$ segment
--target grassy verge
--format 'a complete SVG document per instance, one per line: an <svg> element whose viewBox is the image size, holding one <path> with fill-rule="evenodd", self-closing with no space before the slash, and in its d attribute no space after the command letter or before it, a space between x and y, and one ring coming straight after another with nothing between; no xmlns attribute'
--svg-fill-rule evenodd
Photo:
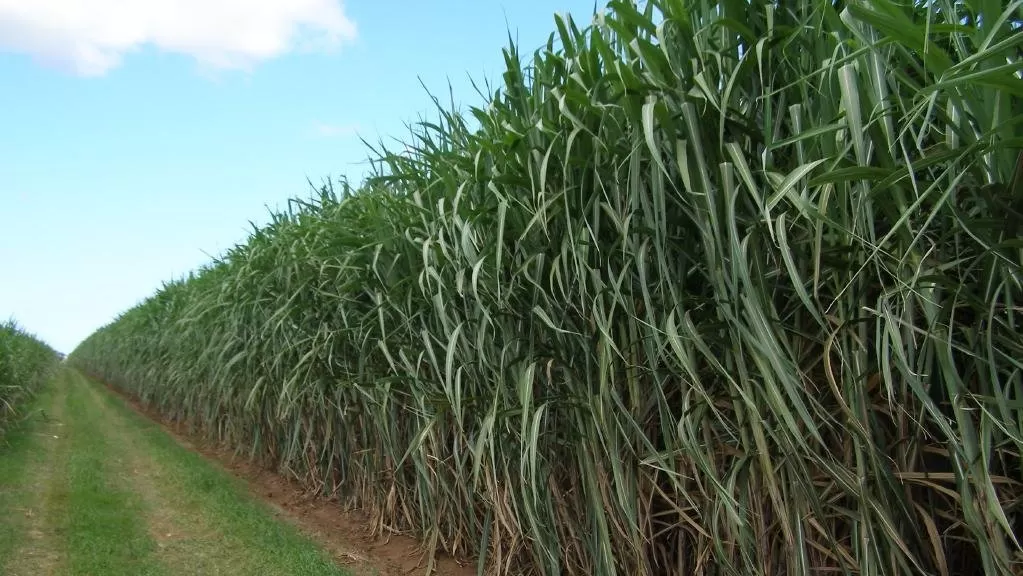
<svg viewBox="0 0 1023 576"><path fill-rule="evenodd" d="M275 518L268 507L248 495L244 485L236 478L180 445L153 422L140 416L99 385L79 376L82 386L93 386L98 393L95 399L101 404L97 414L103 414L110 420L122 420L124 433L139 437L144 451L158 466L157 487L173 498L176 513L180 515L201 515L199 522L220 535L224 544L231 546L231 557L243 559L245 567L253 573L265 575L344 575L327 554L299 533L296 528Z"/></svg>
<svg viewBox="0 0 1023 576"><path fill-rule="evenodd" d="M9 563L14 552L20 545L26 533L27 520L35 508L31 491L26 489L26 478L31 467L41 461L44 456L42 432L43 416L42 408L51 402L52 391L47 389L28 404L26 411L29 416L11 429L0 445L0 514L4 519L0 524L0 572L6 573L3 569Z"/></svg>
<svg viewBox="0 0 1023 576"><path fill-rule="evenodd" d="M66 497L61 499L67 510L59 510L58 523L62 520L68 536L69 562L72 574L116 574L153 575L171 573L159 565L154 557L155 543L145 529L145 511L137 493L118 488L115 481L119 454L112 449L110 437L96 432L102 427L103 414L90 399L86 390L74 374L66 373L62 376L70 380L65 412L68 416L67 433L70 439L70 448L65 465L69 482Z"/></svg>
<svg viewBox="0 0 1023 576"><path fill-rule="evenodd" d="M230 475L178 445L156 425L139 416L105 390L66 368L28 405L30 416L12 430L0 450L0 574L9 576L84 575L162 575L179 574L344 576L328 555L290 525L275 519L271 511L246 493L244 486Z"/></svg>

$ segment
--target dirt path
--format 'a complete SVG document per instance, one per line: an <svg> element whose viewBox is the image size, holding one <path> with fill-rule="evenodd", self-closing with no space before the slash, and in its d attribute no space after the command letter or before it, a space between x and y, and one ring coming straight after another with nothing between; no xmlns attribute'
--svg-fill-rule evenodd
<svg viewBox="0 0 1023 576"><path fill-rule="evenodd" d="M12 436L9 446L0 446L0 573L11 576L102 575L160 576L181 574L287 576L404 576L425 575L428 563L416 540L396 534L382 540L368 536L366 518L344 510L338 502L307 494L294 483L158 423L125 398L65 367L36 401L32 415ZM471 576L476 571L444 557L435 559L433 575L442 576Z"/></svg>
<svg viewBox="0 0 1023 576"><path fill-rule="evenodd" d="M93 409L101 413L99 433L109 439L118 455L115 460L116 480L120 488L131 490L140 496L144 507L147 532L157 544L156 557L163 566L174 567L180 574L221 574L225 576L240 574L255 574L256 570L245 553L245 547L234 538L220 534L212 527L203 513L194 506L181 505L189 500L164 465L157 461L145 438L128 424L123 413L115 409L98 389L76 376L87 393Z"/></svg>
<svg viewBox="0 0 1023 576"><path fill-rule="evenodd" d="M36 403L35 416L21 425L8 446L0 446L0 573L11 576L82 575L125 576L193 574L199 575L342 576L350 573L338 566L327 552L288 523L281 522L266 505L251 497L240 482L195 454L181 447L156 425L131 411L117 398L75 372L64 369Z"/></svg>
<svg viewBox="0 0 1023 576"><path fill-rule="evenodd" d="M336 561L356 576L412 576L426 573L427 560L417 540L397 534L384 538L371 537L367 532L368 520L361 514L346 510L337 501L316 495L310 495L297 484L234 455L229 450L206 443L195 435L191 435L181 426L175 426L162 421L158 415L110 387L106 390L143 418L157 426L183 448L221 466L232 475L242 480L248 493L268 504L280 518L299 528L303 533L331 552ZM435 561L433 574L437 576L472 576L476 574L474 567L460 563L449 557L439 554Z"/></svg>

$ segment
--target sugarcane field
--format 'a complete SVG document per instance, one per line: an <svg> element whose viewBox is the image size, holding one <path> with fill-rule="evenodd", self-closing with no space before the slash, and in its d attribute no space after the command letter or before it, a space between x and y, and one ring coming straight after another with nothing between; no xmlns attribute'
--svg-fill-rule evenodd
<svg viewBox="0 0 1023 576"><path fill-rule="evenodd" d="M492 0L415 3L321 0L0 1L0 276L0 573L12 576L203 575L318 576L1023 575L1023 0Z"/></svg>

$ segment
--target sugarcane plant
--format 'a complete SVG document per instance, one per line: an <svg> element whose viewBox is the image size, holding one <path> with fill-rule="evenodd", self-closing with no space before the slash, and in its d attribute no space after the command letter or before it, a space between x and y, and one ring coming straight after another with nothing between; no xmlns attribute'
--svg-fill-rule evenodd
<svg viewBox="0 0 1023 576"><path fill-rule="evenodd" d="M421 537L426 548L477 559L481 571L494 574L1013 574L1022 571L1023 339L1021 329L1023 82L1021 1L791 0L614 0L581 28L571 16L557 16L550 40L525 60L510 42L501 87L479 87L485 103L464 113L438 102L436 120L413 125L411 138L397 150L373 145L374 175L355 186L343 180L298 200L213 263L163 289L87 339L70 357L75 364L178 420L370 513L373 531L403 530Z"/></svg>
<svg viewBox="0 0 1023 576"><path fill-rule="evenodd" d="M39 338L23 329L13 319L0 324L0 451L3 446L2 441L4 434L10 425L25 414L27 405L33 396L46 381L58 364L58 354Z"/></svg>

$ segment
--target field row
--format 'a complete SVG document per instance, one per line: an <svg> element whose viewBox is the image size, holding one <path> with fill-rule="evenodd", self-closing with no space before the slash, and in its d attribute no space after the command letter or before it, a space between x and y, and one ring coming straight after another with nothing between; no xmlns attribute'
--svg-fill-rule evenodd
<svg viewBox="0 0 1023 576"><path fill-rule="evenodd" d="M103 388L68 369L62 369L31 406L29 419L10 433L9 444L0 451L0 545L0 572L11 576L82 575L128 576L189 574L341 576L345 574L330 555L248 495L243 485L219 468L179 445L156 425L136 414Z"/></svg>

